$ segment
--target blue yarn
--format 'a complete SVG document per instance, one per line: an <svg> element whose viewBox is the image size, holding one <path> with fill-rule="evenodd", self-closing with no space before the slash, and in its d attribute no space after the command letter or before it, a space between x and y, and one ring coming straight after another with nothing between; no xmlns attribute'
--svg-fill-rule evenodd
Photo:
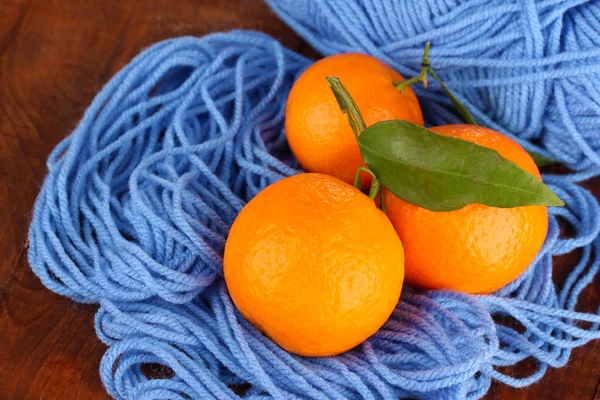
<svg viewBox="0 0 600 400"><path fill-rule="evenodd" d="M493 379L520 388L540 378L548 368L565 365L572 349L600 336L600 315L576 312L577 298L600 270L600 207L596 199L569 176L547 175L544 179L568 206L551 210L547 240L532 266L516 280L493 295L475 296L447 291L416 292L405 286L400 302L388 322L362 345L342 355L326 358L304 358L285 352L241 318L228 296L222 276L222 252L229 227L244 204L268 184L299 171L286 143L283 127L286 95L295 79L311 62L281 46L278 42L260 33L237 31L200 38L180 38L161 42L144 51L117 74L97 96L74 132L55 148L48 161L48 174L36 202L30 230L29 262L46 287L80 302L101 304L94 323L98 335L109 347L101 362L100 373L109 394L118 399L237 398L231 388L250 386L244 398L393 399L404 397L431 399L478 399L486 393ZM570 252L581 248L582 257L558 292L552 280L552 256ZM530 377L516 378L501 373L498 368L527 359L535 359L540 369ZM174 376L150 380L140 371L143 363L157 363L171 368ZM570 141L548 150L551 155L577 151ZM558 217L571 226L573 234L567 237L559 234ZM416 63L421 53L415 51L406 61ZM525 329L519 330L505 321L517 320ZM390 11L382 1L373 10ZM549 143L554 131L547 131L543 143ZM592 168L583 167L580 174L589 174Z"/></svg>
<svg viewBox="0 0 600 400"><path fill-rule="evenodd" d="M557 160L573 169L572 180L583 180L600 173L600 90L595 84L600 76L600 2L596 0L512 0L506 1L484 0L398 0L267 0L275 12L298 33L323 55L354 51L372 54L392 66L405 76L416 76L420 67L420 58L426 41L432 41L430 59L440 76L481 124L512 136L527 149ZM455 123L458 119L438 85L432 85L429 89L415 88L422 103L426 121L432 125Z"/></svg>

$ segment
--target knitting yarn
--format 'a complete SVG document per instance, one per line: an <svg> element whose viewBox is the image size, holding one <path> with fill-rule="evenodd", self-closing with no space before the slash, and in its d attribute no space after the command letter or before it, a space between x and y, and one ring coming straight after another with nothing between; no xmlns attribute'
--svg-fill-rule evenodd
<svg viewBox="0 0 600 400"><path fill-rule="evenodd" d="M31 231L30 261L42 280L50 289L81 302L96 303L103 299L118 301L145 300L156 295L173 303L187 303L222 274L221 256L229 226L244 204L266 185L295 172L280 124L284 116L285 99L296 74L309 62L259 34L239 33L212 35L202 40L185 38L162 42L141 54L111 80L90 106L76 130L55 148L48 161L49 172L36 204Z"/></svg>
<svg viewBox="0 0 600 400"><path fill-rule="evenodd" d="M572 179L581 180L600 173L600 92L595 84L600 76L600 2L595 0L544 1L540 0L470 0L466 1L446 0L327 0L267 0L274 11L317 50L324 55L354 51L374 55L393 67L406 77L417 76L425 41L431 41L430 61L438 74L481 124L512 136L527 149L559 161L573 170ZM438 86L433 82L428 90L413 86L422 102L426 121L433 126L453 123L458 120L449 102Z"/></svg>
<svg viewBox="0 0 600 400"><path fill-rule="evenodd" d="M78 301L101 305L95 320L98 337L109 346L99 369L108 393L116 399L227 399L242 396L247 399L395 399L406 397L433 399L481 398L493 379L515 386L525 386L540 378L549 366L556 367L566 364L571 349L600 336L600 315L575 312L578 296L600 269L600 205L590 193L565 176L548 175L543 178L568 206L551 210L548 237L533 265L519 278L493 295L475 296L447 291L416 292L407 287L390 320L373 336L353 350L331 358L305 358L285 352L249 324L232 305L222 277L222 252L229 227L244 204L270 183L299 171L286 143L283 126L286 97L295 79L311 61L282 47L277 41L257 32L235 31L198 38L187 37L163 41L142 52L112 79L95 98L76 129L49 155L47 176L37 199L29 234L31 267L49 289ZM566 253L580 247L582 257L558 292L552 280L552 256ZM504 374L497 369L527 359L536 359L539 370L529 377L515 378ZM160 364L169 372L155 378L144 372L144 364ZM558 217L571 226L572 235L559 235ZM421 57L415 50L411 63ZM517 320L522 329L509 322Z"/></svg>

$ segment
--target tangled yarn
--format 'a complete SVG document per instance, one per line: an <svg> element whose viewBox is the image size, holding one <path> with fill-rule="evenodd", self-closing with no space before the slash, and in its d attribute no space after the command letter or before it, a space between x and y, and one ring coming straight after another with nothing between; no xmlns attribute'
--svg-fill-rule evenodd
<svg viewBox="0 0 600 400"><path fill-rule="evenodd" d="M572 177L581 180L600 173L600 90L595 83L600 77L600 0L467 0L397 0L267 0L275 12L323 55L354 51L372 54L395 68L406 76L416 76L420 67L420 58L426 41L432 41L430 59L440 76L481 124L513 136L526 148L561 162L575 172ZM432 125L442 125L456 121L446 96L433 84L429 90L416 89L419 98L426 103L425 118Z"/></svg>
<svg viewBox="0 0 600 400"><path fill-rule="evenodd" d="M227 399L242 396L247 399L395 399L406 397L433 399L482 398L493 379L515 386L525 386L540 378L548 367L564 366L572 349L600 336L600 316L573 311L579 295L600 269L600 208L594 196L565 176L545 176L546 181L568 206L551 210L548 238L536 260L523 275L494 295L474 296L448 291L414 292L407 286L390 320L373 336L353 350L331 358L304 358L285 352L255 329L237 312L228 295L222 276L222 253L229 226L244 204L267 185L298 170L283 133L285 101L292 83L310 61L282 47L277 41L256 32L237 31L200 38L181 38L160 42L139 55L107 84L91 104L75 131L55 148L48 160L48 173L37 200L30 229L29 262L46 287L76 301L101 304L95 320L97 335L109 346L99 369L108 393L116 399ZM582 258L558 293L552 281L552 256L569 252L581 247ZM530 358L537 360L538 372L520 379L505 375L497 369ZM144 364L161 364L171 372L154 379L143 371ZM558 216L572 227L572 236L559 235ZM522 329L509 322L516 319Z"/></svg>

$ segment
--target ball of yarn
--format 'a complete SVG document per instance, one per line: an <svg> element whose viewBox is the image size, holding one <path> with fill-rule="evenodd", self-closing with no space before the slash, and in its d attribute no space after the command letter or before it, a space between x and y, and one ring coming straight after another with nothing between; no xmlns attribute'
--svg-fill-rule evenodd
<svg viewBox="0 0 600 400"><path fill-rule="evenodd" d="M406 76L416 76L420 67L420 58L426 41L431 41L430 62L444 81L481 124L513 136L527 149L559 161L574 171L573 179L583 179L600 173L600 93L595 82L600 78L600 2L576 0L562 1L511 0L507 1L479 0L458 1L450 0L335 0L331 1L267 0L274 11L323 55L354 51L375 55ZM416 88L420 99L427 104L423 108L427 123L441 125L458 121L441 89L433 82L429 89Z"/></svg>
<svg viewBox="0 0 600 400"><path fill-rule="evenodd" d="M551 210L548 238L533 265L523 275L494 295L474 296L447 291L415 292L407 287L391 318L377 333L355 349L333 358L305 358L286 353L253 327L234 309L222 277L222 252L229 227L242 206L268 184L299 171L285 140L283 124L286 97L294 80L310 62L261 33L237 31L200 38L180 38L158 43L140 54L108 83L93 101L75 131L55 148L48 161L48 173L36 202L30 230L29 262L45 286L76 301L101 304L96 317L96 333L109 347L101 362L100 373L109 394L118 399L143 399L236 398L241 393L245 399L397 399L403 397L431 399L481 398L494 379L515 386L525 386L540 378L548 367L565 365L571 349L599 336L600 315L574 312L578 296L600 270L600 207L593 195L564 176L545 176L546 181L568 206ZM583 256L558 293L552 280L552 256L566 253L581 247ZM529 358L535 359L540 369L529 377L515 378L501 373L496 367L512 365ZM160 364L170 373L156 378L144 373L145 364ZM557 216L572 226L572 236L559 236ZM506 322L517 320L523 329Z"/></svg>

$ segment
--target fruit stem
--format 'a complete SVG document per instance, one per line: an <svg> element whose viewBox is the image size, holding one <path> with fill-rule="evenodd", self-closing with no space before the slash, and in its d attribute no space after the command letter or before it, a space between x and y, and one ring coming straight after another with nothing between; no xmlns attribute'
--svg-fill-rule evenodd
<svg viewBox="0 0 600 400"><path fill-rule="evenodd" d="M429 67L428 70L432 76L440 85L446 93L453 105L457 110L463 119L467 124L478 125L474 118L467 109L453 94L450 90L435 73L433 68Z"/></svg>
<svg viewBox="0 0 600 400"><path fill-rule="evenodd" d="M332 76L327 76L326 79L335 97L342 112L347 114L350 125L354 133L356 139L358 140L358 135L367 128L358 107L348 92L342 84L339 78Z"/></svg>
<svg viewBox="0 0 600 400"><path fill-rule="evenodd" d="M354 187L358 189L358 190L362 190L361 176L362 166L359 166L359 167L357 170L354 181Z"/></svg>
<svg viewBox="0 0 600 400"><path fill-rule="evenodd" d="M381 192L381 185L379 181L373 172L368 168L363 166L359 166L356 173L354 181L354 185L357 189L361 190L362 187L361 182L361 172L365 172L372 176L372 180L371 187L368 195L371 200L375 200L378 192L382 193Z"/></svg>
<svg viewBox="0 0 600 400"><path fill-rule="evenodd" d="M425 45L424 53L422 58L420 74L417 76L405 81L400 82L398 81L394 81L394 84L397 90L403 93L405 88L414 84L418 82L423 82L423 86L427 89L427 70L430 66L429 65L428 55L430 48L430 43L428 40Z"/></svg>
<svg viewBox="0 0 600 400"><path fill-rule="evenodd" d="M375 200L375 198L380 190L380 185L379 181L375 176L369 169L368 171L373 177L370 190L368 195L371 200Z"/></svg>
<svg viewBox="0 0 600 400"><path fill-rule="evenodd" d="M347 114L350 125L357 141L359 136L367 127L358 107L353 99L341 82L339 78L332 76L327 76L326 79L342 112ZM383 197L382 186L374 173L368 168L363 166L359 166L354 179L354 185L358 190L362 190L361 177L361 172L365 172L371 175L372 179L371 187L368 195L371 200L375 200L378 192L380 193L380 204L381 208L385 213L385 207Z"/></svg>
<svg viewBox="0 0 600 400"><path fill-rule="evenodd" d="M406 87L418 82L423 82L423 86L427 89L427 72L438 82L445 92L446 94L465 122L472 125L478 125L474 118L466 108L454 95L450 90L437 75L429 63L428 55L430 47L430 41L426 42L421 65L421 70L418 76L403 82L394 82L395 88L402 93Z"/></svg>

